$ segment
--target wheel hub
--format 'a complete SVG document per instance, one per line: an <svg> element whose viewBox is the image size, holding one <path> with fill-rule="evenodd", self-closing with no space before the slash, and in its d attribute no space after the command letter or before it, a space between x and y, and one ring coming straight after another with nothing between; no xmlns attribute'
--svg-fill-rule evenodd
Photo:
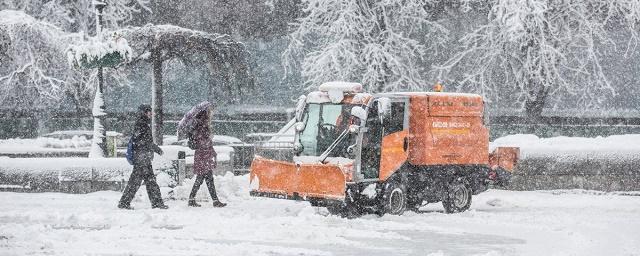
<svg viewBox="0 0 640 256"><path fill-rule="evenodd" d="M399 211L404 203L404 199L402 190L399 188L395 188L391 193L389 201L390 201L389 205L392 212L395 213Z"/></svg>
<svg viewBox="0 0 640 256"><path fill-rule="evenodd" d="M469 191L468 190L465 186L461 185L456 185L453 191L453 202L456 207L463 207L467 204L469 199L467 195Z"/></svg>

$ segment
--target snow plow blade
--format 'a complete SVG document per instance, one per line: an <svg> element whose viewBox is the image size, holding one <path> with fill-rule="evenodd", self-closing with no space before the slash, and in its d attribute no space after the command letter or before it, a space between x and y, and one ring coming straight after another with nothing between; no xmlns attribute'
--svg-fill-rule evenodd
<svg viewBox="0 0 640 256"><path fill-rule="evenodd" d="M289 162L272 160L256 156L252 163L250 170L251 195L255 196L279 198L298 200L304 200L315 201L319 200L344 201L346 188L346 176L338 166L329 164L297 164Z"/></svg>

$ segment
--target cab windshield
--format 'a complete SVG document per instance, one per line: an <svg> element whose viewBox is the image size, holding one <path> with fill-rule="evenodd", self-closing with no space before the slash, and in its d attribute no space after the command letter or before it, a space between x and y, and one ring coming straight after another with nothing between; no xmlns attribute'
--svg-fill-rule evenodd
<svg viewBox="0 0 640 256"><path fill-rule="evenodd" d="M311 103L306 106L301 122L305 123L305 128L299 135L299 142L304 147L300 155L307 156L320 156L339 136L342 132L346 130L353 121L350 113L354 105L347 104L315 103ZM332 152L331 156L338 156L345 157L346 149L352 139L343 139Z"/></svg>

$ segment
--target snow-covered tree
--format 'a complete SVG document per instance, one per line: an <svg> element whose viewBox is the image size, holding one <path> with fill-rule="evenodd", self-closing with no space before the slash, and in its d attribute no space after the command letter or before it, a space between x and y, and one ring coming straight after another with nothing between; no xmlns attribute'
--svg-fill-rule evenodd
<svg viewBox="0 0 640 256"><path fill-rule="evenodd" d="M49 23L37 20L21 11L3 10L0 14L0 64L0 101L5 108L11 108L17 111L24 110L34 110L34 106L45 108L53 106L65 91L71 87L75 87L79 77L77 72L70 70L65 60L64 53L68 43L81 38L79 34L70 34Z"/></svg>
<svg viewBox="0 0 640 256"><path fill-rule="evenodd" d="M206 57L206 64L210 76L218 78L221 82L220 86L230 93L236 92L241 93L242 88L253 87L254 79L250 69L250 60L248 52L243 44L232 39L229 35L203 32L170 25L147 25L143 27L131 27L115 31L130 42L134 55L132 62L148 61L152 66L152 106L154 113L152 124L154 138L157 144L162 144L163 110L163 68L164 62L174 59L178 59L188 63L194 59Z"/></svg>
<svg viewBox="0 0 640 256"><path fill-rule="evenodd" d="M32 111L36 105L47 108L56 106L64 95L70 98L76 106L76 110L84 112L89 110L96 79L95 70L83 71L70 69L66 62L66 48L71 44L83 40L82 34L72 32L95 33L95 9L92 1L79 1L57 0L48 1L26 0L5 0L0 2L0 52L0 78L3 106L19 110L21 106ZM150 0L107 0L108 5L104 9L103 21L106 28L115 29L127 23L138 13L145 11L149 12Z"/></svg>
<svg viewBox="0 0 640 256"><path fill-rule="evenodd" d="M427 69L422 64L430 53L434 53L447 42L448 31L431 19L429 8L439 0L354 0L306 0L303 11L306 15L293 25L295 30L290 34L290 43L283 55L283 62L289 75L299 71L308 86L318 85L324 82L334 80L354 81L363 83L368 90L376 92L404 89L420 89L425 86Z"/></svg>
<svg viewBox="0 0 640 256"><path fill-rule="evenodd" d="M628 51L633 51L637 40L637 30L636 25L640 18L640 1L636 0L492 0L487 23L460 39L460 47L455 55L436 69L441 79L454 80L460 89L471 87L474 91L484 94L488 99L499 102L517 101L529 117L535 118L540 116L545 105L552 97L559 98L561 94L577 96L583 105L598 103L599 97L605 93L615 94L615 90L603 69L601 60L603 47L616 47L611 33L628 32Z"/></svg>
<svg viewBox="0 0 640 256"><path fill-rule="evenodd" d="M95 34L95 9L94 4L95 0L52 0L48 1L34 0L3 0L0 4L0 10L4 9L21 10L39 20L48 22L68 32L84 32L88 34ZM150 5L150 0L101 0L107 4L103 12L103 25L108 28L117 28L124 25L133 19L135 15L144 11L151 12Z"/></svg>

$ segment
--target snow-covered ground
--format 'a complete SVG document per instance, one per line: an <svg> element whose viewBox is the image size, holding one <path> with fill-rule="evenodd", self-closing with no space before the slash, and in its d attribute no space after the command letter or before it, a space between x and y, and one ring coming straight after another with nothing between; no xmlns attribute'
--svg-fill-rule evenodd
<svg viewBox="0 0 640 256"><path fill-rule="evenodd" d="M215 178L221 198L230 204L225 208L213 208L205 202L203 208L188 208L183 200L167 200L170 210L151 210L143 186L134 201L135 211L120 210L115 207L121 194L117 192L102 192L80 195L53 193L0 193L0 255L77 255L81 254L102 255L440 255L640 255L640 192L611 193L577 190L522 192L491 190L475 197L470 211L458 214L444 214L440 205L424 206L421 213L409 212L402 216L386 216L367 215L357 219L345 219L329 215L326 209L311 207L308 203L277 199L255 198L248 195L248 176L227 176ZM180 199L187 193L188 187L179 187L171 196Z"/></svg>

